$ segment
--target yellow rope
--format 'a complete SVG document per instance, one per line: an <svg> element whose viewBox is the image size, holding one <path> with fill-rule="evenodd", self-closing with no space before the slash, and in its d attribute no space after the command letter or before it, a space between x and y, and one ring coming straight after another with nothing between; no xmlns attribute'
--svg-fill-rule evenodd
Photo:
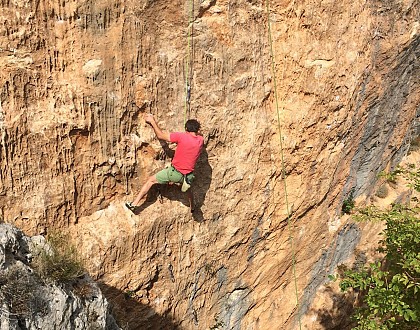
<svg viewBox="0 0 420 330"><path fill-rule="evenodd" d="M193 1L195 0L190 0L190 7L188 19L188 24L187 47L187 57L185 75L185 92L184 115L184 126L187 120L187 111L189 116L190 108L190 95L191 91L190 80L190 67L189 67L191 60L190 56L191 54L192 33L193 15Z"/></svg>
<svg viewBox="0 0 420 330"><path fill-rule="evenodd" d="M266 0L268 29L269 42L270 48L271 66L273 79L273 83L275 99L275 103L277 115L278 128L279 134L280 150L282 170L282 177L284 189L285 199L287 214L287 225L289 233L289 239L291 247L292 255L292 269L294 281L294 285L296 298L296 304L298 316L299 329L302 329L300 312L299 309L299 299L297 283L296 268L296 256L293 238L292 234L289 203L288 198L286 178L284 157L281 125L279 105L278 99L274 60L274 56L272 36L270 20L269 0ZM283 74L284 77L284 71Z"/></svg>

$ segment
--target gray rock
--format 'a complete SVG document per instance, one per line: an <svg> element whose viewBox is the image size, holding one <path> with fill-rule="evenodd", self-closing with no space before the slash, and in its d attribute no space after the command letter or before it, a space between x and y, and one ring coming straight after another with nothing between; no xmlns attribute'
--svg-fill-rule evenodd
<svg viewBox="0 0 420 330"><path fill-rule="evenodd" d="M107 329L119 329L114 319L108 310L108 303L96 283L87 274L69 284L62 284L48 281L48 283L36 273L31 266L32 253L36 247L46 246L44 237L39 236L32 238L26 236L18 229L8 224L0 224L0 330L19 329L88 329L92 330Z"/></svg>

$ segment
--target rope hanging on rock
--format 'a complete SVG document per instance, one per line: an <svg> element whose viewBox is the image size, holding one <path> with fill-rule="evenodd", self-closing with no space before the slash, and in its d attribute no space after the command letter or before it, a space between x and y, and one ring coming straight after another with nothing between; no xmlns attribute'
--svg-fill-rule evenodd
<svg viewBox="0 0 420 330"><path fill-rule="evenodd" d="M187 46L187 58L185 66L185 93L184 116L184 126L190 114L190 109L191 87L191 76L190 72L192 67L191 62L191 49L193 34L193 8L194 10L193 1L195 0L190 0L190 8L188 18Z"/></svg>
<svg viewBox="0 0 420 330"><path fill-rule="evenodd" d="M273 80L274 93L278 127L281 162L282 169L281 173L283 184L287 214L287 225L289 233L289 239L291 247L292 257L292 269L294 281L295 294L296 298L296 304L298 316L299 328L300 330L302 329L300 312L299 309L299 299L297 283L296 268L296 255L293 238L291 226L291 220L289 203L288 198L286 178L284 157L281 125L279 105L277 90L277 85L275 71L275 66L273 44L271 28L270 19L270 15L269 0L266 0L267 19L269 44L270 48L271 68Z"/></svg>

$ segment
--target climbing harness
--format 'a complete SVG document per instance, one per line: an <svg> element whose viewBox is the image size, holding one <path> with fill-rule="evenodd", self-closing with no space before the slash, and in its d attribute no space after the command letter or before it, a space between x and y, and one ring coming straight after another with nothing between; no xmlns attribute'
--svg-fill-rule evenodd
<svg viewBox="0 0 420 330"><path fill-rule="evenodd" d="M195 178L194 172L191 172L184 174L179 171L171 164L170 166L172 170L176 172L183 177L183 178L176 182L171 182L168 184L175 184L181 187L181 191L184 192L186 192L190 187Z"/></svg>
<svg viewBox="0 0 420 330"><path fill-rule="evenodd" d="M186 173L183 177L183 181L182 183L181 190L182 192L186 192L190 187L192 183L195 178L194 173L192 172L187 174Z"/></svg>
<svg viewBox="0 0 420 330"><path fill-rule="evenodd" d="M296 268L296 255L293 238L291 226L291 222L290 209L288 199L287 187L285 169L284 155L283 148L283 141L281 126L280 114L277 90L277 85L275 72L273 43L272 38L272 34L270 20L270 15L269 0L266 0L267 19L269 43L270 47L271 67L272 72L275 102L279 135L279 139L281 162L282 169L281 174L283 184L287 214L287 225L289 233L289 239L291 247L292 257L292 269L294 281L294 285L296 300L296 304L298 316L299 328L300 330L302 329L301 318L299 308L299 299L297 283ZM284 70L283 72L283 78L284 76Z"/></svg>

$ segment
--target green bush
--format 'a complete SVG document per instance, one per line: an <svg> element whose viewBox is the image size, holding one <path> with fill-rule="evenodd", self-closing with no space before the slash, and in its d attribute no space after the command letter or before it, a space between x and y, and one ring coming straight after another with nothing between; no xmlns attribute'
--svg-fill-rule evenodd
<svg viewBox="0 0 420 330"><path fill-rule="evenodd" d="M419 209L413 209L400 205L394 205L390 211L386 212L378 211L372 214L372 208L369 212L374 218L386 220L387 226L383 233L384 239L380 241L379 252L383 253L385 257L382 261L377 261L358 271L350 270L345 271L340 283L340 287L344 291L350 288L360 290L363 302L361 306L357 308L355 315L358 325L355 329L360 330L386 330L390 329L405 330L419 329L420 324L420 226Z"/></svg>
<svg viewBox="0 0 420 330"><path fill-rule="evenodd" d="M48 245L46 248L40 249L34 257L33 264L35 271L45 280L51 280L55 282L65 283L70 282L84 275L85 271L81 259L78 254L76 249L65 235L55 232L48 235L47 238Z"/></svg>
<svg viewBox="0 0 420 330"><path fill-rule="evenodd" d="M396 183L398 177L401 173L401 169L399 167L395 170L393 171L386 173L388 172L380 172L378 176L386 180L386 182L394 184Z"/></svg>
<svg viewBox="0 0 420 330"><path fill-rule="evenodd" d="M347 198L343 201L342 208L342 214L350 214L352 210L353 210L355 206L354 195L354 189L352 189L349 194Z"/></svg>
<svg viewBox="0 0 420 330"><path fill-rule="evenodd" d="M410 164L406 166L408 167L402 169L402 174L409 182L408 186L418 192L420 192L420 169L415 166L415 164Z"/></svg>
<svg viewBox="0 0 420 330"><path fill-rule="evenodd" d="M379 173L379 177L380 177L384 178L387 182L395 184L399 176L403 176L405 178L409 181L409 187L417 191L420 191L420 172L418 168L417 168L415 164L409 164L403 167L398 166L395 170L388 173L384 172Z"/></svg>
<svg viewBox="0 0 420 330"><path fill-rule="evenodd" d="M388 211L382 211L372 206L359 211L353 218L360 221L386 221L386 228L382 234L384 238L380 241L378 251L385 257L362 268L347 269L339 275L341 279L340 286L343 292L351 288L360 292L362 303L356 308L355 317L358 325L353 329L362 330L420 330L420 209L396 204ZM408 180L408 187L420 192L420 175L419 170L413 164L406 167L398 169L391 178L396 180L396 175L401 175Z"/></svg>

